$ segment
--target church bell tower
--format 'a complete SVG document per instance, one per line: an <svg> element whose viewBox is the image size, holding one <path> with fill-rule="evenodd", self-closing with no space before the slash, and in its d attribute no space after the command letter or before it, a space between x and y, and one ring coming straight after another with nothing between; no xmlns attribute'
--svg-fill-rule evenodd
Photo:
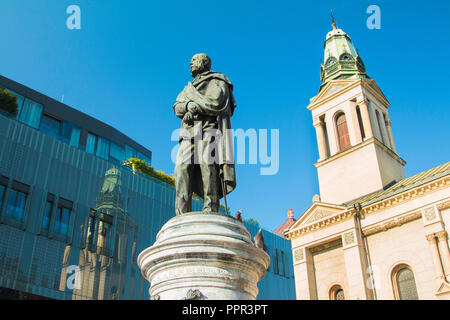
<svg viewBox="0 0 450 320"><path fill-rule="evenodd" d="M317 167L321 201L325 203L342 204L367 194L380 190L405 177L404 170L405 161L399 157L394 142L388 110L390 105L386 98L374 80L366 74L366 68L361 58L355 48L350 37L343 30L338 28L333 18L332 29L327 35L324 46L324 62L321 66L320 73L321 84L318 94L310 99L310 103L307 108L312 112L313 122L316 131L319 153L319 158L315 166Z"/></svg>

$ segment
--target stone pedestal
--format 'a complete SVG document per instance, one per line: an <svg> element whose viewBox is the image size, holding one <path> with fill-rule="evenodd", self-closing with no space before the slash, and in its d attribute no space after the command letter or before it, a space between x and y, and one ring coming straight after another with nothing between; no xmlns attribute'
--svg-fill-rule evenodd
<svg viewBox="0 0 450 320"><path fill-rule="evenodd" d="M162 228L158 234L155 244L141 252L138 258L138 265L143 275L151 284L150 293L151 299L172 300L192 299L217 300L255 300L258 294L257 284L264 276L270 264L270 258L263 250L254 246L249 233L241 222L232 217L217 213L205 214L193 212L172 218Z"/></svg>

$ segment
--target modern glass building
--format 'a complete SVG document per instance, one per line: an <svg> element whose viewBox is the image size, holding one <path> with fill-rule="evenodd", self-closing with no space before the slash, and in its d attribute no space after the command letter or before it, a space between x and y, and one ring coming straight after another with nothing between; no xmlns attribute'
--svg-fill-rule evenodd
<svg viewBox="0 0 450 320"><path fill-rule="evenodd" d="M154 243L157 233L166 221L174 216L175 191L172 186L150 176L134 172L122 163L126 158L137 157L151 164L151 152L122 133L107 125L72 108L9 79L0 76L0 88L7 89L18 96L19 112L16 117L0 113L0 298L101 299L148 299L149 284L141 275L136 262L138 254L144 249ZM259 299L295 299L290 242L270 232L262 231L272 261L266 277L259 283L260 291ZM252 235L257 234L257 226L246 222L246 227ZM193 203L193 210L201 210L203 204L198 200Z"/></svg>

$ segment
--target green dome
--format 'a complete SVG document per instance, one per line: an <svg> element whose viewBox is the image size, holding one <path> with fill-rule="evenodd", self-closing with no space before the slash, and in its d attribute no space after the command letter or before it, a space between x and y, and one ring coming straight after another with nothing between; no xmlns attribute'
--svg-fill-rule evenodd
<svg viewBox="0 0 450 320"><path fill-rule="evenodd" d="M320 74L322 86L331 80L336 79L359 78L368 78L365 72L365 67L362 60L355 49L355 48L350 37L341 29L336 28L336 25L333 21L333 29L327 34L324 46L324 64L321 65L321 72Z"/></svg>

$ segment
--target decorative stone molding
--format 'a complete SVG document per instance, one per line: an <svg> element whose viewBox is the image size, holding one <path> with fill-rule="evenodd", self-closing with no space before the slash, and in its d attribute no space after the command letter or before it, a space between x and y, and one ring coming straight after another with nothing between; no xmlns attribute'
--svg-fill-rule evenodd
<svg viewBox="0 0 450 320"><path fill-rule="evenodd" d="M304 249L302 248L298 249L297 248L294 252L294 256L295 262L298 262L304 260L305 256L304 255Z"/></svg>
<svg viewBox="0 0 450 320"><path fill-rule="evenodd" d="M417 211L400 217L396 217L388 221L383 222L369 227L363 228L363 235L366 236L385 231L395 227L398 227L406 223L419 219L422 215L421 211Z"/></svg>
<svg viewBox="0 0 450 320"><path fill-rule="evenodd" d="M433 234L429 234L425 236L426 240L431 244L434 244L436 241L436 236L433 232Z"/></svg>
<svg viewBox="0 0 450 320"><path fill-rule="evenodd" d="M450 201L446 201L437 205L437 209L441 211L446 209L450 208Z"/></svg>
<svg viewBox="0 0 450 320"><path fill-rule="evenodd" d="M312 216L306 223L308 224L322 219L333 214L333 212L321 211L317 211L314 216Z"/></svg>
<svg viewBox="0 0 450 320"><path fill-rule="evenodd" d="M448 240L447 239L447 232L446 230L442 230L437 232L429 234L428 234L425 236L428 242L433 243L435 243L437 238L440 242Z"/></svg>
<svg viewBox="0 0 450 320"><path fill-rule="evenodd" d="M436 213L434 207L428 207L423 210L423 214L426 221L428 222L436 219Z"/></svg>
<svg viewBox="0 0 450 320"><path fill-rule="evenodd" d="M435 233L436 236L440 242L442 241L446 241L447 239L447 232L444 230L440 231L439 231Z"/></svg>
<svg viewBox="0 0 450 320"><path fill-rule="evenodd" d="M342 212L335 215L332 215L325 218L306 225L293 230L286 234L287 239L290 240L294 239L304 234L321 229L333 224L347 220L353 217L355 213L354 209Z"/></svg>
<svg viewBox="0 0 450 320"><path fill-rule="evenodd" d="M345 246L351 245L351 244L355 243L355 233L352 231L348 232L343 234L343 241Z"/></svg>
<svg viewBox="0 0 450 320"><path fill-rule="evenodd" d="M450 176L447 175L438 179L390 197L373 203L365 204L361 211L361 216L367 216L381 210L393 207L409 201L415 198L420 197L427 193L436 191L450 187ZM286 234L287 239L290 240L297 238L307 233L316 231L333 224L341 222L350 218L355 214L355 210L353 208L349 208L348 210L335 215L332 215L323 219L304 226L290 230L290 232ZM387 230L391 228L419 218L422 216L422 212L418 211L403 217L393 219L392 221L377 225L363 230L364 235L368 235ZM436 206L440 211L450 207L450 201L447 201Z"/></svg>
<svg viewBox="0 0 450 320"><path fill-rule="evenodd" d="M189 290L186 295L182 300L203 300L204 296L198 289L192 290L194 289L189 289Z"/></svg>
<svg viewBox="0 0 450 320"><path fill-rule="evenodd" d="M342 239L340 236L339 238L313 247L309 249L311 253L316 253L330 248L337 247L342 245Z"/></svg>

